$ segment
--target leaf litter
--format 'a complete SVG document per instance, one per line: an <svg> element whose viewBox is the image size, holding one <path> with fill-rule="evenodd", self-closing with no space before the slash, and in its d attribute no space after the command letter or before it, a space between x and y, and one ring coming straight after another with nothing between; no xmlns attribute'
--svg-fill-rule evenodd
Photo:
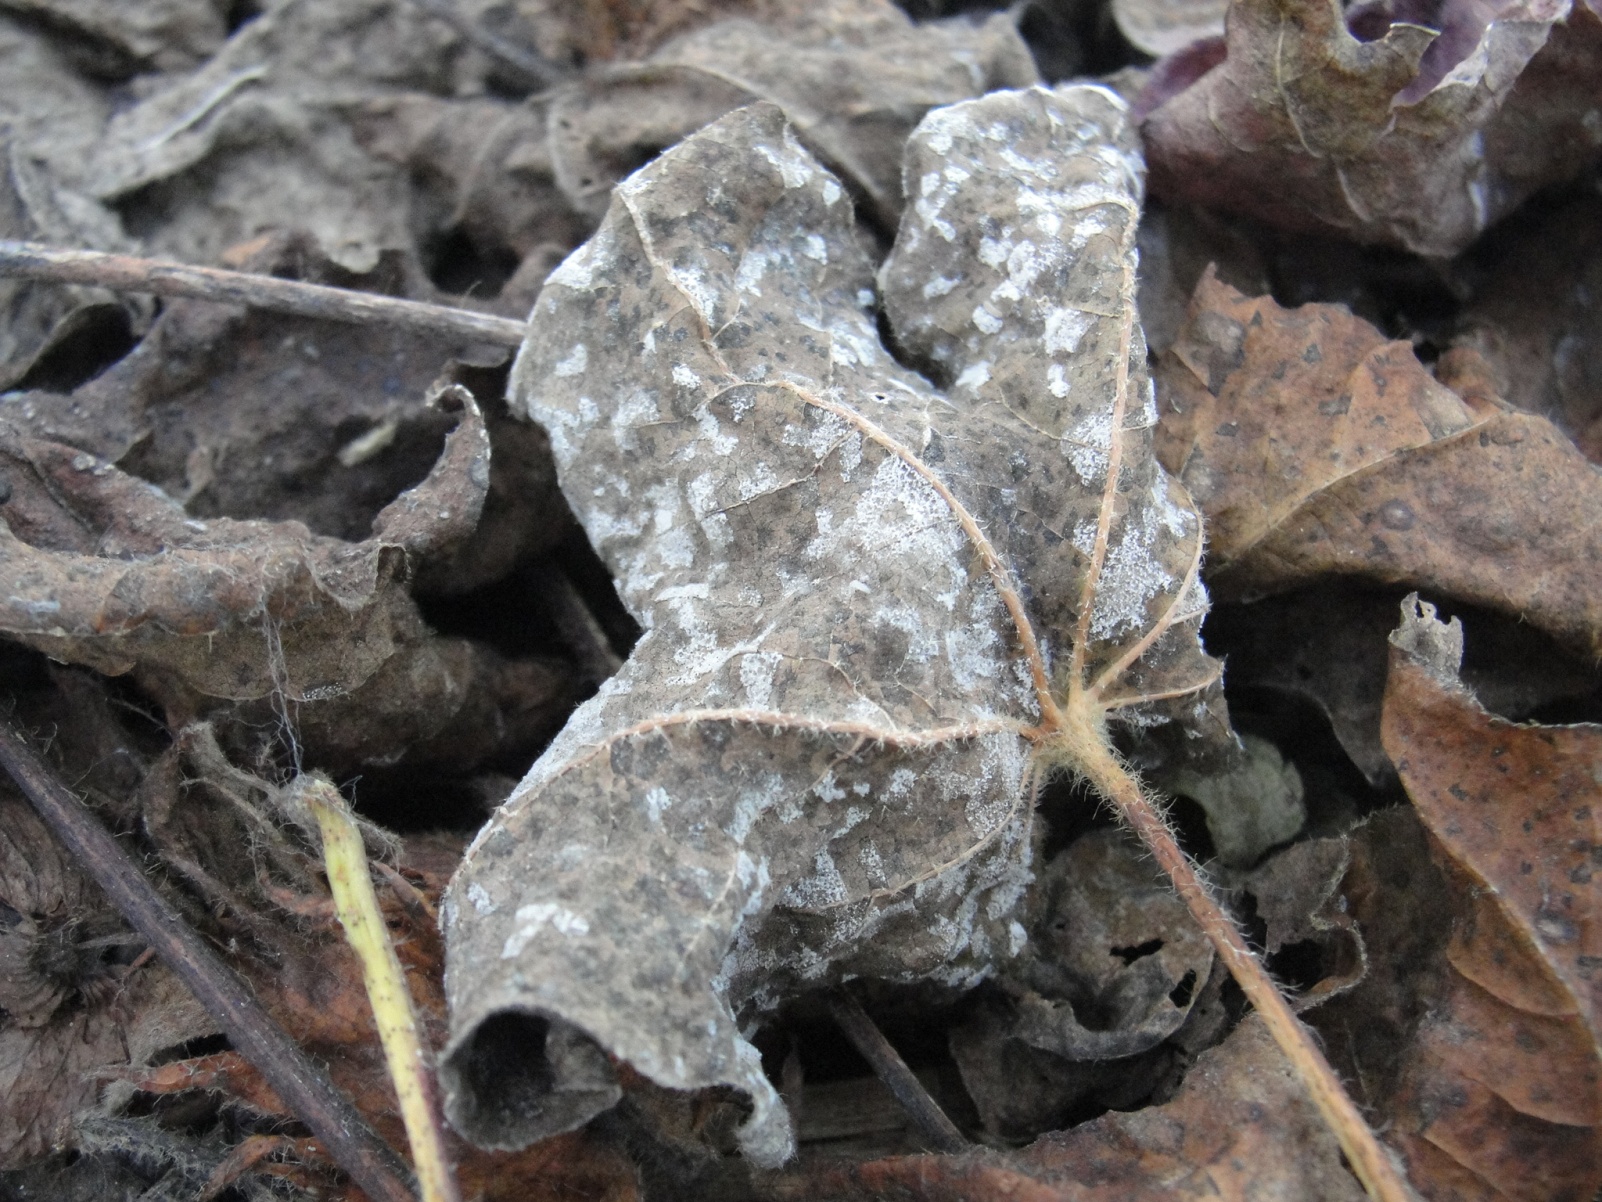
<svg viewBox="0 0 1602 1202"><path fill-rule="evenodd" d="M449 1151L469 1197L733 1196L1356 1197L1332 1134L1246 994L1192 914L1222 898L1425 1197L1588 1197L1598 1181L1584 978L1585 837L1551 834L1595 789L1560 758L1596 717L1594 292L1586 253L1595 197L1597 16L1592 6L1111 3L964 15L941 3L417 4L373 0L233 6L21 0L0 5L0 235L202 262L520 317L534 310L511 380L502 349L85 285L1 279L8 704L174 902L393 1146L405 1150L395 1097L295 781L329 772L359 804L376 890L457 1120ZM2 881L5 1186L64 1196L349 1196L354 1186L60 851L41 834ZM935 1156L827 1020L843 987L859 998L975 1150ZM1189 887L1177 847L1148 858L1095 804L1128 764L1158 790L1206 885ZM1464 653L1415 609L1387 642L1409 589L1462 619ZM1096 86L1006 93L1068 70L1118 71ZM1110 793L1161 846L1133 783ZM1501 835L1474 843L1455 786Z"/></svg>

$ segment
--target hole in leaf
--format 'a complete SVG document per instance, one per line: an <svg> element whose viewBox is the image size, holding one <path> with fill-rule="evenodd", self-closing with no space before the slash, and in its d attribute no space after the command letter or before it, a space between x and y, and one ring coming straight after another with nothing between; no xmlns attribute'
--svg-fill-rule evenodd
<svg viewBox="0 0 1602 1202"><path fill-rule="evenodd" d="M1197 982L1197 973L1193 970L1188 970L1180 981L1168 994L1170 1000L1176 1008L1183 1009L1189 1004L1194 994Z"/></svg>
<svg viewBox="0 0 1602 1202"><path fill-rule="evenodd" d="M1126 966L1132 964L1136 961L1156 953L1164 946L1164 941L1160 939L1151 939L1138 945L1118 947L1113 947L1109 949L1112 954L1120 958Z"/></svg>

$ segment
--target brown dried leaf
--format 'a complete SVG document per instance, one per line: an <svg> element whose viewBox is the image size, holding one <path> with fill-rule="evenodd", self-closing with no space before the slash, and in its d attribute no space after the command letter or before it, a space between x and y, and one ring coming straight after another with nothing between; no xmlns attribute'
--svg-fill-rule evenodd
<svg viewBox="0 0 1602 1202"><path fill-rule="evenodd" d="M216 262L224 250L273 228L292 226L310 231L333 260L350 271L371 271L383 250L411 245L408 186L403 172L366 154L356 141L345 112L373 96L413 89L450 94L462 43L450 28L406 0L293 0L274 5L241 28L197 70L177 75L110 118L87 157L85 190L100 200L134 207L149 251L191 262Z"/></svg>
<svg viewBox="0 0 1602 1202"><path fill-rule="evenodd" d="M1518 407L1548 418L1570 435L1591 462L1602 464L1602 198L1591 194L1544 213L1508 221L1476 248L1470 268L1478 295L1463 316L1464 331L1454 340L1458 346L1473 348L1494 366L1494 391Z"/></svg>
<svg viewBox="0 0 1602 1202"><path fill-rule="evenodd" d="M1014 1035L1028 1044L1074 1060L1100 1060L1130 1056L1156 1045L1178 1029L1212 967L1213 950L1153 861L1127 831L1095 831L1074 842L1041 873L1035 895L1042 910L1024 955L1008 968L1008 978L1019 984Z"/></svg>
<svg viewBox="0 0 1602 1202"><path fill-rule="evenodd" d="M1210 586L1223 598L1252 600L1328 574L1359 575L1378 582L1426 585L1464 600L1520 615L1563 642L1595 654L1602 642L1602 478L1553 424L1471 391L1462 398L1429 376L1405 342L1391 342L1340 306L1310 305L1287 311L1268 298L1247 298L1208 275L1198 287L1188 325L1158 367L1163 398L1158 457L1193 494L1209 520Z"/></svg>
<svg viewBox="0 0 1602 1202"><path fill-rule="evenodd" d="M1023 1150L1005 1156L985 1151L964 1157L917 1156L846 1165L826 1165L810 1173L781 1178L769 1196L787 1199L874 1199L892 1197L941 1202L1003 1197L1042 1202L1154 1202L1202 1197L1239 1202L1359 1202L1364 1192L1342 1167L1339 1148L1259 1019L1249 1016L1221 1046L1204 1054L1170 1103L1127 1113L1111 1113L1071 1130L1048 1135Z"/></svg>
<svg viewBox="0 0 1602 1202"><path fill-rule="evenodd" d="M1214 970L1214 950L1137 839L1122 830L1103 830L1084 835L1050 861L1033 887L1029 939L1022 953L999 973L1000 992L951 1035L951 1050L987 1130L1001 1138L1017 1140L1064 1126L1063 1117L1089 1098L1122 1109L1130 1109L1175 1071L1169 1055L1146 1055L1190 1023L1208 995L1203 987Z"/></svg>
<svg viewBox="0 0 1602 1202"><path fill-rule="evenodd" d="M1322 581L1299 591L1246 605L1218 607L1208 619L1208 646L1228 663L1231 686L1310 701L1325 715L1342 750L1375 788L1394 786L1396 773L1380 741L1381 709L1387 671L1388 639L1400 595L1399 589L1373 589L1358 581ZM1555 702L1586 697L1598 689L1598 673L1514 615L1502 615L1462 605L1454 607L1473 633L1461 675L1488 710L1516 721Z"/></svg>
<svg viewBox="0 0 1602 1202"><path fill-rule="evenodd" d="M139 1068L157 1053L215 1031L214 1025L175 977L159 963L129 968L129 956L118 963L104 958L113 943L138 943L6 779L0 779L0 1168L14 1168L59 1149L75 1147L78 1116L97 1107L107 1071Z"/></svg>
<svg viewBox="0 0 1602 1202"><path fill-rule="evenodd" d="M1342 233L1358 241L1392 243L1424 255L1449 256L1465 248L1480 232L1542 186L1579 176L1597 156L1602 133L1587 125L1602 96L1602 76L1594 70L1602 40L1602 17L1583 0L1514 0L1499 5L1476 43L1453 37L1450 53L1431 56L1434 31L1415 24L1393 23L1377 40L1361 41L1348 32L1339 0L1234 0L1227 17L1227 58L1186 89L1156 105L1143 125L1155 196L1255 215L1292 229Z"/></svg>
<svg viewBox="0 0 1602 1202"><path fill-rule="evenodd" d="M1053 673L1119 711L1159 699L1201 724L1217 672L1194 634L1206 600L1194 580L1200 528L1187 500L1150 457L1145 349L1133 311L1133 242L1140 172L1121 103L1100 88L998 93L931 113L910 141L905 172L916 197L879 282L897 339L951 386L939 389L889 356L875 332L873 280L840 185L799 146L776 107L758 104L723 118L620 185L602 230L547 281L513 375L514 400L550 431L566 494L646 631L626 666L575 717L476 841L446 903L454 1041L443 1069L452 1120L478 1143L512 1147L583 1121L616 1096L601 1048L672 1089L732 1085L753 1103L741 1144L761 1164L789 1155L790 1125L735 1016L849 975L970 985L1020 949L1026 933L1013 916L1027 881L1034 776L1029 743Z"/></svg>
<svg viewBox="0 0 1602 1202"><path fill-rule="evenodd" d="M1456 918L1445 954L1444 984L1415 1036L1392 1099L1390 1136L1407 1157L1413 1182L1431 1199L1587 1199L1602 1185L1602 992L1596 972L1602 938L1597 920L1598 760L1602 753L1602 728L1518 726L1487 714L1457 678L1464 643L1460 623L1443 624L1414 595L1403 606L1403 623L1393 635L1384 720L1384 740L1447 875Z"/></svg>
<svg viewBox="0 0 1602 1202"><path fill-rule="evenodd" d="M194 519L163 492L76 448L0 429L0 465L12 494L0 513L0 572L7 581L0 630L54 657L116 675L134 671L177 726L228 701L249 702L281 693L297 705L302 737L311 753L340 768L412 755L470 762L503 746L531 746L570 702L570 684L546 664L507 662L477 643L433 635L405 588L413 566L437 560L461 545L475 527L488 487L488 442L482 417L466 390L452 389L443 396L460 407L457 425L429 476L379 511L368 539L358 544L312 534L301 523Z"/></svg>
<svg viewBox="0 0 1602 1202"><path fill-rule="evenodd" d="M661 47L647 63L616 68L556 95L549 116L555 175L575 208L597 218L605 211L613 186L642 161L735 108L763 98L782 106L802 141L845 181L885 229L893 228L901 210L901 151L911 130L926 111L998 88L1027 86L1038 79L1032 58L1009 16L998 14L977 27L965 20L916 24L888 0L830 0L785 12L772 22L736 17L687 34Z"/></svg>

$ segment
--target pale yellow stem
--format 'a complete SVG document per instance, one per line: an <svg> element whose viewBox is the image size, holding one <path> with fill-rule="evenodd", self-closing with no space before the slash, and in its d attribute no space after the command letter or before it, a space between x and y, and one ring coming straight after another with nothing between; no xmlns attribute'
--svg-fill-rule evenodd
<svg viewBox="0 0 1602 1202"><path fill-rule="evenodd" d="M368 860L362 836L343 798L326 779L304 778L301 793L315 816L322 835L325 866L338 916L362 966L364 981L411 1147L422 1202L461 1202L445 1146L443 1129L434 1089L432 1068L420 1035L411 996L372 885Z"/></svg>

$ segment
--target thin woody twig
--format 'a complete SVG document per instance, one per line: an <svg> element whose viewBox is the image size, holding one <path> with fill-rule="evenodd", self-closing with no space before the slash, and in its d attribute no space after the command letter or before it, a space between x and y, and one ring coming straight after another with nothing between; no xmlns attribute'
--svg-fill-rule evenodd
<svg viewBox="0 0 1602 1202"><path fill-rule="evenodd" d="M524 337L524 323L512 319L451 307L266 276L103 252L58 248L43 244L0 240L0 277L23 278L233 304L353 324L382 325L457 339L465 343L516 348Z"/></svg>
<svg viewBox="0 0 1602 1202"><path fill-rule="evenodd" d="M58 781L9 721L0 720L0 762L58 839L128 921L222 1027L235 1050L245 1057L293 1112L321 1142L335 1161L374 1202L415 1202L406 1169L323 1072L260 1007L249 989L156 889L91 811Z"/></svg>
<svg viewBox="0 0 1602 1202"><path fill-rule="evenodd" d="M869 1063L876 1075L907 1112L934 1150L946 1153L958 1153L970 1150L971 1146L951 1120L929 1094L874 1022L853 998L843 990L838 990L829 997L830 1014L850 1041Z"/></svg>

